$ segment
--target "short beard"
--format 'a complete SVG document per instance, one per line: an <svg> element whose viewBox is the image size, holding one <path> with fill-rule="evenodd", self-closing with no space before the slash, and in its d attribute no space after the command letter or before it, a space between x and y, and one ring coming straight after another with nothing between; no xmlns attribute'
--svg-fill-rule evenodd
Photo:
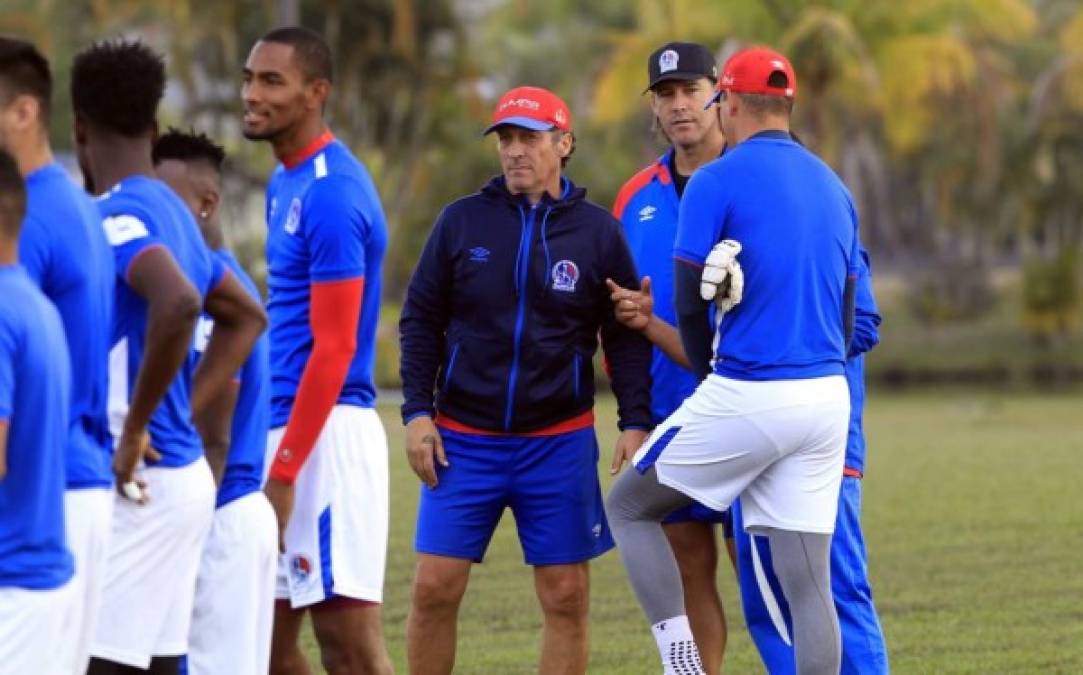
<svg viewBox="0 0 1083 675"><path fill-rule="evenodd" d="M271 129L261 132L250 132L242 126L242 134L247 140L254 141L272 141L280 135L283 131L283 129Z"/></svg>

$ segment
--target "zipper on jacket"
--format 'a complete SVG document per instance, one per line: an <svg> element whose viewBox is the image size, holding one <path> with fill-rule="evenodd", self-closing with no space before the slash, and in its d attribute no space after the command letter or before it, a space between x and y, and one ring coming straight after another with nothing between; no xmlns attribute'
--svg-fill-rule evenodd
<svg viewBox="0 0 1083 675"><path fill-rule="evenodd" d="M519 294L513 344L513 357L508 381L506 406L504 424L504 431L510 431L514 402L515 385L518 374L519 351L525 315L525 308L527 296L526 283L529 276L529 267L530 247L537 205L533 205L527 217L522 207L518 207L523 226L516 268L517 275L516 284Z"/></svg>
<svg viewBox="0 0 1083 675"><path fill-rule="evenodd" d="M576 352L573 359L573 370L574 392L575 401L578 401L580 397L580 354Z"/></svg>
<svg viewBox="0 0 1083 675"><path fill-rule="evenodd" d="M447 391L451 378L455 362L460 345L459 343L454 345L450 354L445 372L444 383L444 390Z"/></svg>

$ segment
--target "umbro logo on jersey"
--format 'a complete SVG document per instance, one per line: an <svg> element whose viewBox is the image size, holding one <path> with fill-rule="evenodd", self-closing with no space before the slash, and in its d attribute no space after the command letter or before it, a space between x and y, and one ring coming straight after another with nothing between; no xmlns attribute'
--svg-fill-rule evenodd
<svg viewBox="0 0 1083 675"><path fill-rule="evenodd" d="M301 202L299 198L294 198L291 202L284 226L284 231L291 235L295 234L299 228L301 215Z"/></svg>
<svg viewBox="0 0 1083 675"><path fill-rule="evenodd" d="M491 253L489 249L480 246L469 249L470 256L469 260L476 262L487 262Z"/></svg>
<svg viewBox="0 0 1083 675"><path fill-rule="evenodd" d="M650 204L639 211L639 221L642 222L652 220L657 210L658 209Z"/></svg>

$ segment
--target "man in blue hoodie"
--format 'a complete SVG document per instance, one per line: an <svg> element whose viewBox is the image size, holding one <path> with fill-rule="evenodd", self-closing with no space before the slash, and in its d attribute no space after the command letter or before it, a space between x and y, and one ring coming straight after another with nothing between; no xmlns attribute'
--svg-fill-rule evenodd
<svg viewBox="0 0 1083 675"><path fill-rule="evenodd" d="M617 468L637 450L650 426L650 343L615 321L605 280L636 286L637 273L619 222L560 174L575 146L567 104L545 89L519 86L500 98L486 133L495 133L503 172L480 191L450 204L437 220L411 280L400 324L407 454L422 483L415 547L418 558L408 630L408 655L411 673L450 673L454 666L456 618L473 562L480 562L505 507L513 509L526 562L535 567L535 584L545 619L539 671L585 673L588 653L589 560L613 548L597 476L598 449L593 427L593 357L600 333L618 403L620 435L612 464Z"/></svg>

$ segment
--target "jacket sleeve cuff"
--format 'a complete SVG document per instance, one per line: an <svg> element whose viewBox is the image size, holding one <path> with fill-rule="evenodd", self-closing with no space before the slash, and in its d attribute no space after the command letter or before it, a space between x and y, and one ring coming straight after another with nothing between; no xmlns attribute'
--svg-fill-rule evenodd
<svg viewBox="0 0 1083 675"><path fill-rule="evenodd" d="M620 431L632 430L651 431L655 427L647 417L646 419L636 416L628 420L620 419L618 421L618 427Z"/></svg>
<svg viewBox="0 0 1083 675"><path fill-rule="evenodd" d="M433 408L423 409L419 409L415 407L408 409L404 407L401 414L402 416L402 421L404 426L414 419L423 416L434 418L435 414Z"/></svg>

